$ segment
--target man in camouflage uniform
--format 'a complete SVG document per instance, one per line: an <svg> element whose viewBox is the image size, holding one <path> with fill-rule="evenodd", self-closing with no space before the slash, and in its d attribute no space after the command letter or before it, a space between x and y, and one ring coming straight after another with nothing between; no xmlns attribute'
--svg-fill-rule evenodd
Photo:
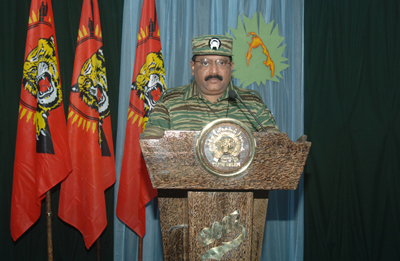
<svg viewBox="0 0 400 261"><path fill-rule="evenodd" d="M231 37L222 35L206 35L193 38L192 45L193 57L190 63L194 80L192 83L166 91L160 98L153 109L145 128L144 137L162 137L164 130L200 130L213 120L224 118L233 118L239 120L247 126L251 131L263 131L261 127L244 106L236 99L229 98L229 90L234 90L237 94L259 120L264 127L269 132L280 132L271 113L260 97L259 93L234 86L231 81L232 71L234 68L234 62L232 62L232 50L233 40Z"/></svg>

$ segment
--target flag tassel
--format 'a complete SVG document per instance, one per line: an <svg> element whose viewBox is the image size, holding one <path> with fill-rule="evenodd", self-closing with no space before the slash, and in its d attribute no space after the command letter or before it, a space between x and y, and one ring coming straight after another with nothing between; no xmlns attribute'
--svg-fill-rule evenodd
<svg viewBox="0 0 400 261"><path fill-rule="evenodd" d="M51 194L50 190L46 192L46 211L47 215L46 219L47 231L47 243L48 257L48 261L53 261L53 248L52 229L52 217L51 198Z"/></svg>

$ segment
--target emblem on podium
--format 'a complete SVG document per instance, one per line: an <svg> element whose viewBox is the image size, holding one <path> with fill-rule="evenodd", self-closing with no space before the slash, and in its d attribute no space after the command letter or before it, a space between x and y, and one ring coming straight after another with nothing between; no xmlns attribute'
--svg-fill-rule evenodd
<svg viewBox="0 0 400 261"><path fill-rule="evenodd" d="M198 136L196 147L197 156L204 169L215 175L223 177L230 177L238 175L244 172L251 163L254 158L255 150L255 141L252 133L247 126L238 120L227 118L222 118L214 121L205 126Z"/></svg>

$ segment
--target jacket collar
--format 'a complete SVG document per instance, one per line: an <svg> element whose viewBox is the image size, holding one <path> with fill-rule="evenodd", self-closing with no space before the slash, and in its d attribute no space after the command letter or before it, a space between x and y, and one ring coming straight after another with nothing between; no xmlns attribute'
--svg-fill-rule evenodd
<svg viewBox="0 0 400 261"><path fill-rule="evenodd" d="M186 100L197 97L201 99L205 99L204 98L198 89L196 84L195 79L188 87L184 95L183 96L183 100ZM233 85L231 80L227 88L220 98L219 97L217 101L220 101L229 98L229 91L232 90L233 90Z"/></svg>

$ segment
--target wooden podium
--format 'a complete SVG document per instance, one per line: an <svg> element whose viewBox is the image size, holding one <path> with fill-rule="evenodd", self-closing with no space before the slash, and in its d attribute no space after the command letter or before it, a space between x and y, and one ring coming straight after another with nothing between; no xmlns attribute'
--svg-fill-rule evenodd
<svg viewBox="0 0 400 261"><path fill-rule="evenodd" d="M200 131L166 131L161 139L141 139L140 144L153 187L158 189L158 195L164 256L164 260L260 260L266 216L269 190L296 190L312 143L303 140L294 142L289 139L286 133L253 133L255 144L255 151L254 158L246 170L239 175L232 177L220 177L205 170L196 153L196 142Z"/></svg>

